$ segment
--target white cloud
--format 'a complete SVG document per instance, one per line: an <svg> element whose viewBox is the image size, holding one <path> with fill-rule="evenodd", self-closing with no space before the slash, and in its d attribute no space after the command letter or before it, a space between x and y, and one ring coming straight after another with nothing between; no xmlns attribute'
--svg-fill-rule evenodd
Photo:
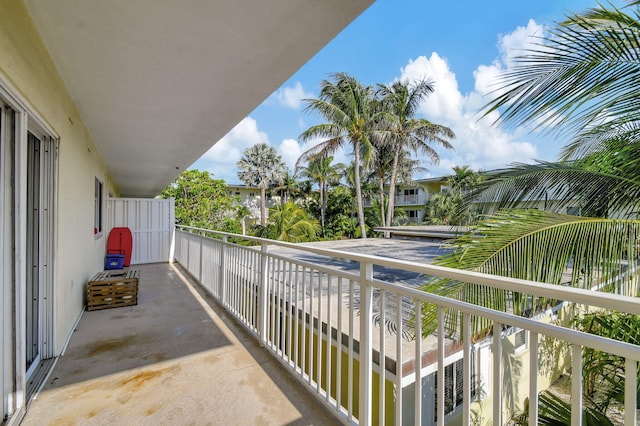
<svg viewBox="0 0 640 426"><path fill-rule="evenodd" d="M493 122L498 118L497 112L479 120L478 112L489 99L486 95L495 89L494 84L499 74L513 66L513 59L522 53L524 49L531 47L532 35L539 36L543 35L543 27L530 20L526 27L519 27L513 32L499 37L500 57L489 65L481 65L474 71L475 87L472 92L465 94L460 92L455 74L451 71L445 58L434 52L428 57L422 56L410 61L401 71L400 80L412 81L426 79L434 81L435 92L425 99L419 109L420 113L433 122L450 127L456 134L456 138L452 142L456 152L436 148L442 159L438 165L424 164L429 170L427 176L434 176L450 174L452 165L468 165L475 169L490 169L503 167L514 162L532 162L538 155L538 150L532 142L523 139L521 130L510 132L494 126Z"/></svg>
<svg viewBox="0 0 640 426"><path fill-rule="evenodd" d="M429 80L433 82L435 90L421 106L420 112L428 116L450 116L458 114L461 108L462 96L458 88L457 80L455 75L449 68L444 58L440 57L437 53L433 52L429 58L421 56L414 60L410 60L406 67L401 69L400 81L412 81Z"/></svg>
<svg viewBox="0 0 640 426"><path fill-rule="evenodd" d="M297 140L291 139L284 139L281 143L277 149L283 160L287 165L290 171L294 171L296 163L298 159L303 151L301 147Z"/></svg>
<svg viewBox="0 0 640 426"><path fill-rule="evenodd" d="M308 93L304 91L302 84L297 81L293 87L285 87L277 91L277 99L280 104L287 107L295 109L299 109L300 106L303 99L313 98L315 96L311 93Z"/></svg>
<svg viewBox="0 0 640 426"><path fill-rule="evenodd" d="M525 54L529 50L534 49L541 50L545 48L541 44L540 37L545 36L544 27L530 19L526 27L519 26L511 33L499 35L498 42L498 49L501 56L490 65L481 65L474 71L475 85L475 90L482 95L492 94L492 96L496 96L500 92L495 92L498 88L499 74L508 70L514 66L516 58Z"/></svg>
<svg viewBox="0 0 640 426"><path fill-rule="evenodd" d="M206 152L200 160L205 162L207 166L207 170L214 174L215 178L223 178L230 182L237 181L236 163L241 157L244 150L249 147L259 143L270 143L268 136L265 132L258 130L257 121L250 117L246 117Z"/></svg>
<svg viewBox="0 0 640 426"><path fill-rule="evenodd" d="M518 26L513 32L503 35L499 35L499 42L498 46L501 56L501 61L508 67L513 66L516 58L524 54L528 50L541 48L541 42L540 37L544 36L544 27L538 24L531 18L526 27Z"/></svg>

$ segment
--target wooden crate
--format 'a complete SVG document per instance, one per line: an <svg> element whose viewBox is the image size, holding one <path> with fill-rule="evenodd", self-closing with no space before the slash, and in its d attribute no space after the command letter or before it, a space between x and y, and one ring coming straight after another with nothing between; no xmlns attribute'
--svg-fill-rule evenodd
<svg viewBox="0 0 640 426"><path fill-rule="evenodd" d="M98 273L88 282L87 289L87 310L89 311L133 305L137 305L138 286L139 274L137 270L109 270Z"/></svg>

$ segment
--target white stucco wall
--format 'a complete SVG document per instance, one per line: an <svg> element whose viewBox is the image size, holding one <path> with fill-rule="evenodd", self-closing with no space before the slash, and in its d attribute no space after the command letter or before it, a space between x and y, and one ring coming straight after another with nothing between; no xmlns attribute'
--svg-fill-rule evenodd
<svg viewBox="0 0 640 426"><path fill-rule="evenodd" d="M3 1L0 17L0 80L5 88L15 94L27 108L59 136L58 179L55 250L54 254L55 352L60 352L76 320L82 311L86 281L103 268L106 234L99 238L94 238L94 178L98 177L104 184L104 195L118 195L100 155L89 134L78 111L23 4L17 0Z"/></svg>

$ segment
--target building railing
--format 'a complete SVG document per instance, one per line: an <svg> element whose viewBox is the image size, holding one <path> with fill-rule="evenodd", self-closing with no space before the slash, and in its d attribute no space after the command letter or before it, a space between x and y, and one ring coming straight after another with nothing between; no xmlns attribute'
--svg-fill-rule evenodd
<svg viewBox="0 0 640 426"><path fill-rule="evenodd" d="M574 330L537 319L527 318L431 294L409 286L377 279L374 268L448 278L514 292L628 313L640 313L640 301L636 298L588 291L386 258L319 248L187 227L177 227L175 259L186 269L279 360L346 424L443 424L456 416L462 416L462 425L470 425L477 410L490 406L483 419L490 417L492 424L503 424L511 415L503 401L507 398L528 398L529 425L538 423L538 398L534 397L547 385L540 383L541 342L544 335L566 343L571 347L571 412L573 425L582 425L582 349L591 348L625 358L624 425L635 425L637 420L637 370L640 354L638 346ZM513 347L520 347L524 334L513 330L525 331L528 335L527 353L521 354L528 363L526 371L515 372L505 364ZM445 329L445 310L460 312L462 320L460 337L449 339ZM421 338L426 304L437 305L436 334ZM492 322L492 333L481 342L470 334L472 320L478 317ZM514 390L517 381L521 391Z"/></svg>
<svg viewBox="0 0 640 426"><path fill-rule="evenodd" d="M417 193L413 194L399 194L394 196L394 206L402 206L421 205L425 203L429 198L428 194L424 193L422 194ZM373 204L373 198L365 197L363 200L363 207L371 207Z"/></svg>
<svg viewBox="0 0 640 426"><path fill-rule="evenodd" d="M416 194L402 194L394 196L395 200L394 202L396 206L413 205L420 204L419 201L419 194L415 193Z"/></svg>

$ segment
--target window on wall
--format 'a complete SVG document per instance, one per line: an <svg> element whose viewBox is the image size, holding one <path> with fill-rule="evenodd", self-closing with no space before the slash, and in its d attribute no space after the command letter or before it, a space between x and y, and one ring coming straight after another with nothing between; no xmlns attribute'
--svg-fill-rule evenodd
<svg viewBox="0 0 640 426"><path fill-rule="evenodd" d="M96 176L95 181L95 187L94 210L94 235L97 237L101 236L103 231L103 183Z"/></svg>
<svg viewBox="0 0 640 426"><path fill-rule="evenodd" d="M527 349L527 334L526 330L519 330L515 335L514 339L514 344L515 352L517 353L521 352L526 349Z"/></svg>
<svg viewBox="0 0 640 426"><path fill-rule="evenodd" d="M464 386L463 377L463 359L460 359L445 367L445 415L453 413L455 409L463 404L463 390ZM471 373L470 394L472 400L476 397L475 374L475 354L471 351L471 361L470 359ZM434 421L437 421L437 392L434 392ZM434 389L437 389L437 373L434 373Z"/></svg>

